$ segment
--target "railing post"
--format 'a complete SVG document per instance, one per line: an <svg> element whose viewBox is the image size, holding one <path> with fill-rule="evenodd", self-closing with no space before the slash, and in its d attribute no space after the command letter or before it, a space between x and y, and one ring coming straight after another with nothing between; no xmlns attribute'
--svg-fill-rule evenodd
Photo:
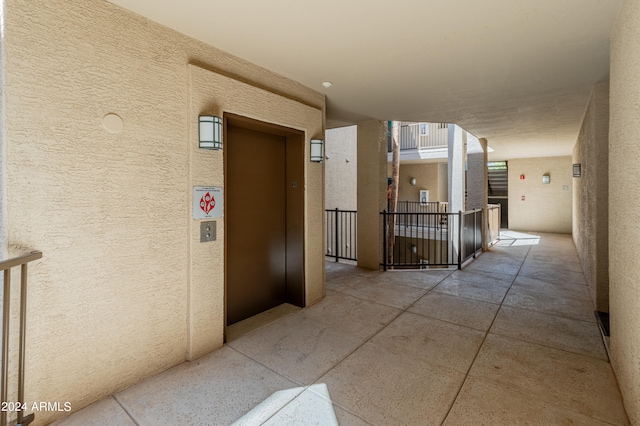
<svg viewBox="0 0 640 426"><path fill-rule="evenodd" d="M11 268L21 265L20 310L18 362L18 392L17 403L25 404L24 395L25 369L26 327L27 289L27 280L28 272L27 263L42 258L42 252L34 251L29 254L0 262L0 265L4 272L3 307L3 318L2 357L1 366L2 382L0 385L0 397L3 404L8 403L9 357L10 306ZM25 426L31 423L35 417L34 412L24 418L23 410L17 410L16 426ZM4 406L0 412L0 426L6 426L8 421L8 411ZM15 424L12 420L11 424Z"/></svg>
<svg viewBox="0 0 640 426"><path fill-rule="evenodd" d="M458 269L461 269L462 261L462 211L459 211L458 216L458 265Z"/></svg>
<svg viewBox="0 0 640 426"><path fill-rule="evenodd" d="M385 210L384 209L382 213L383 217L383 270L387 272L387 226L388 228L387 221L387 211Z"/></svg>
<svg viewBox="0 0 640 426"><path fill-rule="evenodd" d="M19 359L18 382L18 403L25 404L24 393L24 384L25 354L26 332L26 313L27 303L26 299L27 295L27 263L24 263L21 267L21 279L20 302L20 317L19 340ZM19 410L17 417L17 424L22 426L24 418L24 410Z"/></svg>
<svg viewBox="0 0 640 426"><path fill-rule="evenodd" d="M9 268L4 271L3 309L3 324L2 347L2 373L1 400L3 403L8 401L8 364L9 358L8 354L9 326L10 311L9 307L10 299L10 278L11 272ZM7 426L7 410L1 410L0 415L0 426Z"/></svg>
<svg viewBox="0 0 640 426"><path fill-rule="evenodd" d="M339 238L339 211L337 207L335 210L335 217L334 221L335 229L335 236L334 240L335 250L335 262L338 262L339 258L338 248L339 246L338 240Z"/></svg>
<svg viewBox="0 0 640 426"><path fill-rule="evenodd" d="M476 250L477 252L476 245L476 231L477 215L477 211L478 210L474 209L474 215L473 234L473 251L474 249L473 256L474 260L476 257Z"/></svg>

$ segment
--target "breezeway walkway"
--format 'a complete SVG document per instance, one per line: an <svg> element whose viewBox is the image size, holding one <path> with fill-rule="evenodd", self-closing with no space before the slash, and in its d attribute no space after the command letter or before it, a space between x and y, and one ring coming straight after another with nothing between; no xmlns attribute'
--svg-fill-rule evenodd
<svg viewBox="0 0 640 426"><path fill-rule="evenodd" d="M502 425L526 424L555 425L628 425L615 376L610 365L573 243L569 235L543 234L537 235L506 233L501 241L464 269L419 272L371 271L339 263L327 263L327 298L312 307L294 311L280 319L239 338L197 361L180 365L88 407L59 422L55 425L228 425L241 418L276 391L283 397L264 418L253 417L254 424L329 424L337 419L340 425Z"/></svg>

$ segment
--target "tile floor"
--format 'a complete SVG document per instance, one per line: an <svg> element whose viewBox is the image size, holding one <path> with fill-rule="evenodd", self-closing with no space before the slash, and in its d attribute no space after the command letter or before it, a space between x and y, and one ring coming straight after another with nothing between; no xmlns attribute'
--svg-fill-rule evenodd
<svg viewBox="0 0 640 426"><path fill-rule="evenodd" d="M272 417L245 417L241 424L330 424L336 420L342 425L628 425L615 376L612 372L571 236L551 234L532 235L507 232L500 242L462 270L375 272L340 263L327 262L327 294L325 300L307 309L288 311L285 317L236 339L208 356L176 367L88 407L54 424L59 425L229 425L241 418L273 394L283 395L290 403ZM312 400L322 401L330 407L324 419Z"/></svg>

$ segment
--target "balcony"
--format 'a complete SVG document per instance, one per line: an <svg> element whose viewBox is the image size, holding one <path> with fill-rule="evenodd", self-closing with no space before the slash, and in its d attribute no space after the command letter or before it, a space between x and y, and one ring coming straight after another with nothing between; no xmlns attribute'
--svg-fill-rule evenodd
<svg viewBox="0 0 640 426"><path fill-rule="evenodd" d="M436 159L447 158L448 152L448 123L407 123L400 126L400 152L401 160L413 160ZM391 160L392 153L391 141L389 138L388 147L388 159Z"/></svg>

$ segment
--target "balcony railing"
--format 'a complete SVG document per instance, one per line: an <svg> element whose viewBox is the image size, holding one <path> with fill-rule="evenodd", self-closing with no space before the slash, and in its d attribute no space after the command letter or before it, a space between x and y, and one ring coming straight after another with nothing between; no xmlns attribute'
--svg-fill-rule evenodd
<svg viewBox="0 0 640 426"><path fill-rule="evenodd" d="M501 204L489 204L487 209L488 239L489 245L495 244L498 240L500 236L501 220Z"/></svg>
<svg viewBox="0 0 640 426"><path fill-rule="evenodd" d="M400 150L446 148L448 145L448 127L447 123L414 123L400 126ZM388 148L388 152L392 152L391 145L391 141L389 141Z"/></svg>
<svg viewBox="0 0 640 426"><path fill-rule="evenodd" d="M9 411L17 412L17 418L13 424L25 426L31 423L34 419L34 413L24 417L24 412L21 408L25 403L24 396L26 329L27 283L27 263L42 258L42 252L35 251L22 256L0 262L0 268L4 272L3 279L4 288L3 295L2 345L2 370L1 397L2 409L0 413L0 426L7 426L7 415ZM17 400L9 397L8 393L9 371L9 342L11 309L10 305L11 279L11 269L19 266L21 270L20 302L19 317L19 342L18 365L18 391ZM13 404L19 408L16 410L8 410L6 404Z"/></svg>
<svg viewBox="0 0 640 426"><path fill-rule="evenodd" d="M397 204L396 213L444 213L448 212L448 202L437 202L439 201L431 202L407 201L398 201Z"/></svg>
<svg viewBox="0 0 640 426"><path fill-rule="evenodd" d="M383 269L413 269L438 268L456 266L461 270L462 264L482 250L482 221L483 209L478 209L455 213L439 212L433 208L431 212L403 212L389 213L385 211L381 213L383 217ZM389 239L389 223L394 222L393 231L393 253L389 252L387 246Z"/></svg>
<svg viewBox="0 0 640 426"><path fill-rule="evenodd" d="M384 240L384 259L381 265L384 269L419 269L454 266L461 268L464 263L482 250L483 209L478 209L455 213L448 213L448 202L422 202L399 201L395 213L382 212ZM341 259L357 261L357 211L335 210L325 210L326 242L326 256L338 261ZM488 205L486 212L487 239L490 245L498 241L500 229L500 205ZM387 249L388 233L390 220L394 222L394 254L389 259Z"/></svg>
<svg viewBox="0 0 640 426"><path fill-rule="evenodd" d="M336 263L341 259L357 261L357 211L349 210L340 210L336 208L335 210L325 210L326 239L325 243L326 249L325 256L335 258Z"/></svg>

